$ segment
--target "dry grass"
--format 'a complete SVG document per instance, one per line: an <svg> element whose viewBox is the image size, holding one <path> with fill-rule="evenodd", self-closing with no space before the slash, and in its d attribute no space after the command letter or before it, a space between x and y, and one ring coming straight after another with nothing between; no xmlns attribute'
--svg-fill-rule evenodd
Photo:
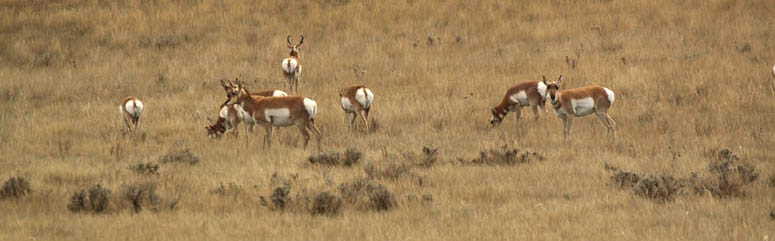
<svg viewBox="0 0 775 241"><path fill-rule="evenodd" d="M707 170L709 149L725 146L755 167L762 179L775 175L775 134L775 79L770 71L775 61L775 2L767 0L547 1L233 1L155 1L12 0L0 2L0 180L23 176L35 191L20 197L0 200L0 240L164 240L181 239L208 240L408 240L539 240L759 240L775 237L771 217L775 194L764 180L750 182L742 194L721 199L702 195L679 195L669 202L659 203L608 187L609 175L601 168L606 162L626 170L685 178L698 170ZM285 36L303 34L301 93L319 102L317 123L323 132L323 150L358 149L364 157L352 168L309 164L307 157L317 154L315 148L301 149L303 139L294 127L276 130L272 149L261 149L263 130L259 127L246 143L243 129L240 138L207 139L204 127L225 99L217 79L244 79L252 89L284 88L279 62L286 55ZM533 121L531 112L518 122L512 114L496 129L486 128L490 107L496 105L508 87L529 79L554 78L563 73L567 87L604 84L617 94L610 113L617 123L619 141L612 142L596 117L576 118L570 140L562 141L562 123L550 112ZM376 178L372 181L390 191L393 198L383 195L388 211L363 211L351 204L337 187L367 178L364 168L368 165L405 167L412 178ZM347 131L345 117L338 103L337 89L354 84L368 85L376 97L370 113L373 133ZM457 165L454 159L473 160L483 150L506 145L538 153L547 159L518 165ZM146 102L141 131L131 138L121 135L118 105L129 94ZM107 211L97 214L67 210L74 192L88 198L89 187L97 183L112 191ZM325 191L320 204L342 197L342 206L337 215L311 215L318 194ZM281 187L273 205L271 175L276 172L291 184L286 196ZM156 174L138 172L126 167L151 160L162 166ZM418 147L433 145L440 150L425 168L418 166L425 158ZM148 192L129 192L131 186L155 182L156 207ZM237 192L212 193L223 183L235 183L241 190ZM142 211L137 214L127 195L140 193ZM287 198L285 212L268 208ZM400 153L417 152L416 158L403 158Z"/></svg>

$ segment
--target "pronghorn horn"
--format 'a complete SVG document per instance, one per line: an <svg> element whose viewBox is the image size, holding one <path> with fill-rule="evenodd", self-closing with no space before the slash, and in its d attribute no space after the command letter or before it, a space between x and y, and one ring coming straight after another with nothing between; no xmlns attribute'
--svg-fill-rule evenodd
<svg viewBox="0 0 775 241"><path fill-rule="evenodd" d="M224 87L225 88L226 86L227 88L227 86L226 82L222 79L221 78L220 82L223 88Z"/></svg>
<svg viewBox="0 0 775 241"><path fill-rule="evenodd" d="M291 35L288 35L287 38L287 45L289 48L294 46L293 45L291 42Z"/></svg>
<svg viewBox="0 0 775 241"><path fill-rule="evenodd" d="M542 80L545 84L547 81L547 80L545 76L542 76Z"/></svg>
<svg viewBox="0 0 775 241"><path fill-rule="evenodd" d="M304 40L304 36L302 35L300 35L300 41L298 45L295 47L298 47L302 45Z"/></svg>

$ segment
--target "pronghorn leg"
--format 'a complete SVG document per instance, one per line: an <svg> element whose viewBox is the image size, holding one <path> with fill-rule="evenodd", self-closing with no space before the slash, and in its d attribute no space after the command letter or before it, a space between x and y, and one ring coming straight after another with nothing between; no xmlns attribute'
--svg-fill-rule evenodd
<svg viewBox="0 0 775 241"><path fill-rule="evenodd" d="M355 127L355 122L357 118L357 114L355 113L348 113L348 120L350 121L350 125L351 129L354 129ZM352 118L350 119L349 117L351 114Z"/></svg>
<svg viewBox="0 0 775 241"><path fill-rule="evenodd" d="M296 92L298 95L299 91L300 73L296 73L296 75L294 79Z"/></svg>
<svg viewBox="0 0 775 241"><path fill-rule="evenodd" d="M538 107L537 105L533 105L532 108L533 113L534 111L535 116L535 120L538 120L540 115L538 111Z"/></svg>
<svg viewBox="0 0 775 241"><path fill-rule="evenodd" d="M607 134L610 135L611 133L611 128L610 124L607 119L605 115L607 114L601 112L597 112L596 114L599 118L604 126L605 128L606 126Z"/></svg>
<svg viewBox="0 0 775 241"><path fill-rule="evenodd" d="M307 130L307 124L305 123L301 125L298 125L299 130L301 133L304 139L304 144L303 148L306 149L310 139L310 136Z"/></svg>
<svg viewBox="0 0 775 241"><path fill-rule="evenodd" d="M270 123L265 126L266 134L264 140L264 148L268 147L271 148L271 144L273 133L273 125Z"/></svg>
<svg viewBox="0 0 775 241"><path fill-rule="evenodd" d="M346 123L348 126L348 130L351 130L352 128L352 122L351 124L350 119L351 113L349 112L345 112L346 116Z"/></svg>
<svg viewBox="0 0 775 241"><path fill-rule="evenodd" d="M366 115L364 110L361 110L358 114L360 115L361 119L362 119L365 126L365 132L367 133L369 132L369 128L367 119L365 115Z"/></svg>
<svg viewBox="0 0 775 241"><path fill-rule="evenodd" d="M613 134L614 142L616 139L616 123L611 116L606 113L605 112L605 116L608 122Z"/></svg>
<svg viewBox="0 0 775 241"><path fill-rule="evenodd" d="M570 137L570 133L572 125L573 118L568 116L567 116L563 119L564 121L564 130L563 134L564 139L566 139Z"/></svg>
<svg viewBox="0 0 775 241"><path fill-rule="evenodd" d="M312 131L317 137L317 141L318 151L321 151L321 144L322 134L321 132L315 124L314 120L315 119L311 120L306 124L308 129Z"/></svg>
<svg viewBox="0 0 775 241"><path fill-rule="evenodd" d="M250 147L248 145L249 141L248 126L247 121L244 126L245 126L246 134L245 132L246 140L246 148ZM235 126L233 129L236 131L239 128ZM236 133L235 135L235 139L237 137Z"/></svg>
<svg viewBox="0 0 775 241"><path fill-rule="evenodd" d="M136 118L135 130L139 130L140 128L141 118L138 116L137 120Z"/></svg>

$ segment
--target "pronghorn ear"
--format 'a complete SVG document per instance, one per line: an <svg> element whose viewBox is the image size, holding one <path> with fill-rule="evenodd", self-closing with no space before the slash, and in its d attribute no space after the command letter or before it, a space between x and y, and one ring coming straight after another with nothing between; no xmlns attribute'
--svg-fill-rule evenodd
<svg viewBox="0 0 775 241"><path fill-rule="evenodd" d="M560 75L558 79L557 83L560 88L562 88L562 85L563 75Z"/></svg>
<svg viewBox="0 0 775 241"><path fill-rule="evenodd" d="M493 108L491 108L491 111L493 115L494 116L498 115L497 111Z"/></svg>
<svg viewBox="0 0 775 241"><path fill-rule="evenodd" d="M206 117L207 121L211 122L215 121L210 117Z"/></svg>
<svg viewBox="0 0 775 241"><path fill-rule="evenodd" d="M304 36L302 35L300 35L300 41L298 45L295 46L298 48L303 44L304 40Z"/></svg>

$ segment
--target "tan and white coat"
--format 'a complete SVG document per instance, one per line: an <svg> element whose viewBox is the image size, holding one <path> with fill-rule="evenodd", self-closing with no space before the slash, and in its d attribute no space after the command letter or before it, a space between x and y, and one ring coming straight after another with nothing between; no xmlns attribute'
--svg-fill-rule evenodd
<svg viewBox="0 0 775 241"><path fill-rule="evenodd" d="M349 130L352 128L358 115L363 121L365 127L365 131L367 134L369 130L368 119L369 113L374 99L374 95L370 89L362 85L355 85L340 90L339 93L341 106L346 115Z"/></svg>
<svg viewBox="0 0 775 241"><path fill-rule="evenodd" d="M119 107L121 117L124 122L124 132L132 134L138 130L140 126L141 115L144 109L144 105L142 101L135 97L126 97L122 103Z"/></svg>
<svg viewBox="0 0 775 241"><path fill-rule="evenodd" d="M318 149L320 149L320 141L322 134L315 124L315 117L317 113L317 103L312 99L301 96L273 97L252 97L248 91L239 84L237 93L231 93L226 105L232 105L243 118L246 123L246 130L249 123L256 123L264 126L267 133L264 140L264 144L271 146L273 131L273 127L287 127L297 125L304 139L304 149L308 145L310 137L309 132L310 131L317 135Z"/></svg>
<svg viewBox="0 0 775 241"><path fill-rule="evenodd" d="M219 138L227 131L232 128L234 137L238 136L238 127L241 122L243 122L243 116L239 115L238 111L232 106L227 105L228 100L220 106L218 118L214 124L205 127L210 138ZM266 90L268 91L255 92L251 92L251 97L281 97L288 96L288 94L281 90ZM250 123L247 129L251 133L253 130L253 123Z"/></svg>
<svg viewBox="0 0 775 241"><path fill-rule="evenodd" d="M291 38L290 34L287 38L287 46L289 49L289 57L285 58L282 62L282 66L283 74L286 80L288 87L289 92L294 93L294 85L296 93L298 93L299 83L301 76L302 70L302 66L300 62L299 48L303 43L304 39L303 34L300 38L300 43L295 45L291 43Z"/></svg>
<svg viewBox="0 0 775 241"><path fill-rule="evenodd" d="M540 115L538 111L539 106L546 114L545 104L546 100L546 89L547 91L546 78L542 81L529 81L521 83L508 89L500 104L492 108L491 111L490 126L496 126L500 124L508 113L509 112L516 112L516 116L517 120L521 119L522 113L522 108L530 106L535 114L535 118L537 121Z"/></svg>
<svg viewBox="0 0 775 241"><path fill-rule="evenodd" d="M608 133L613 135L614 141L616 137L615 121L608 115L608 111L611 107L615 99L614 92L607 88L599 86L589 86L577 88L559 90L562 83L562 76L560 76L557 82L549 83L547 88L550 101L556 115L564 121L563 137L566 138L570 136L573 118L578 117L582 117L593 113L598 116L601 121L607 129Z"/></svg>

